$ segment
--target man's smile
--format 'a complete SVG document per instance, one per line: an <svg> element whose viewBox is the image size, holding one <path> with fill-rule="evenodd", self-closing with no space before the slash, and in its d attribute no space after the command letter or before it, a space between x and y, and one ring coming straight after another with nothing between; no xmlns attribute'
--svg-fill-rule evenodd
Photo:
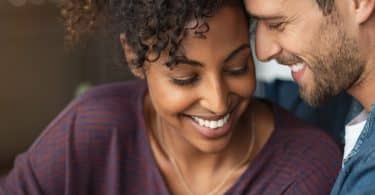
<svg viewBox="0 0 375 195"><path fill-rule="evenodd" d="M303 74L306 69L307 66L306 63L295 63L297 64L289 65L289 66L291 70L293 79L297 82L298 81L302 78Z"/></svg>

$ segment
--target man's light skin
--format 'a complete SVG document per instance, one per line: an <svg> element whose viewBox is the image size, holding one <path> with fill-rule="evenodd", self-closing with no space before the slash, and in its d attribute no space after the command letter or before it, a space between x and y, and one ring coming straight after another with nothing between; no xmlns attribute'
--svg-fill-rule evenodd
<svg viewBox="0 0 375 195"><path fill-rule="evenodd" d="M292 74L300 88L301 96L312 105L319 105L328 98L341 92L346 91L353 96L364 106L367 111L371 111L371 106L375 101L375 0L336 0L331 12L327 13L322 10L315 0L245 0L246 11L257 20L256 37L256 53L258 58L263 61L274 59L295 69ZM297 64L301 65L292 67Z"/></svg>

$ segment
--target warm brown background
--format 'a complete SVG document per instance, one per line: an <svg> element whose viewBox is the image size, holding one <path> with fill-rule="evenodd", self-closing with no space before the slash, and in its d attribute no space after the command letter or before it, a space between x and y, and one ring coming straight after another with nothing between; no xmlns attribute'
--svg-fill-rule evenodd
<svg viewBox="0 0 375 195"><path fill-rule="evenodd" d="M40 6L29 3L20 7L13 6L6 0L0 0L0 7L0 125L0 175L11 167L16 154L25 151L48 123L74 98L74 92L79 83L88 81L93 84L98 84L118 80L124 80L130 77L126 69L117 69L113 64L111 46L111 42L102 39L92 40L82 47L73 51L64 48L63 33L63 27L59 19L59 11L54 3L46 2Z"/></svg>

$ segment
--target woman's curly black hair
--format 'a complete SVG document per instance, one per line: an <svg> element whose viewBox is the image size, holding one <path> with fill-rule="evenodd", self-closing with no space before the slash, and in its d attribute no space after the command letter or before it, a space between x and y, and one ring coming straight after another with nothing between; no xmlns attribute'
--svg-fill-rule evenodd
<svg viewBox="0 0 375 195"><path fill-rule="evenodd" d="M177 58L184 57L178 51L181 42L187 31L193 31L195 36L204 37L204 33L209 30L209 25L203 20L207 17L212 16L221 4L221 0L64 0L61 7L61 11L64 21L66 32L66 39L71 42L77 41L86 33L90 32L96 27L106 24L106 29L111 31L118 36L121 32L125 34L127 44L135 54L135 58L126 60L129 65L136 68L142 67L146 61L154 61L158 59L163 51L168 54L169 59L166 64L169 68L176 63ZM198 22L187 29L187 24L193 19ZM151 53L155 55L148 55Z"/></svg>

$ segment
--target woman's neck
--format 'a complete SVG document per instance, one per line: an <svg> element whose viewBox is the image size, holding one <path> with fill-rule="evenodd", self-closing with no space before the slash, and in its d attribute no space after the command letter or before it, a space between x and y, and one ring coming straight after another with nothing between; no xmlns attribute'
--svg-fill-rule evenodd
<svg viewBox="0 0 375 195"><path fill-rule="evenodd" d="M220 151L209 153L200 150L189 142L172 127L165 122L152 108L151 102L145 101L145 110L146 124L153 153L159 167L169 185L174 189L174 182L180 183L177 179L181 173L188 186L192 186L194 192L208 192L221 182L223 177L230 177L226 183L233 184L248 167L249 163L265 142L263 136L258 134L260 132L256 127L250 132L248 128L255 124L260 115L258 113L264 113L264 111L257 112L257 116L253 118L253 121L249 120L251 115L250 112L242 114L248 118L242 118L239 125L235 127L242 127L241 129L237 128L234 132L228 145ZM248 106L251 108L258 109L258 103ZM246 160L242 167L237 167L239 162ZM249 152L251 146L251 152L249 157L244 158ZM177 165L177 170L170 167ZM234 174L228 176L228 172L233 172ZM179 192L179 186L174 191ZM249 133L253 131L253 136ZM265 121L272 124L271 121ZM175 165L172 164L175 160ZM237 170L233 171L234 167Z"/></svg>
<svg viewBox="0 0 375 195"><path fill-rule="evenodd" d="M237 133L233 135L232 140L223 150L212 153L208 153L201 151L192 145L176 132L176 130L166 125L160 125L161 128L155 128L154 134L159 146L159 150L163 151L164 157L166 161L169 161L175 172L178 180L182 183L186 191L190 191L190 194L216 194L222 190L225 190L234 183L237 179L245 170L248 166L250 158L254 148L255 140L254 134L245 136L244 133ZM239 129L237 129L237 132L246 132ZM248 137L250 139L240 139L240 138Z"/></svg>

